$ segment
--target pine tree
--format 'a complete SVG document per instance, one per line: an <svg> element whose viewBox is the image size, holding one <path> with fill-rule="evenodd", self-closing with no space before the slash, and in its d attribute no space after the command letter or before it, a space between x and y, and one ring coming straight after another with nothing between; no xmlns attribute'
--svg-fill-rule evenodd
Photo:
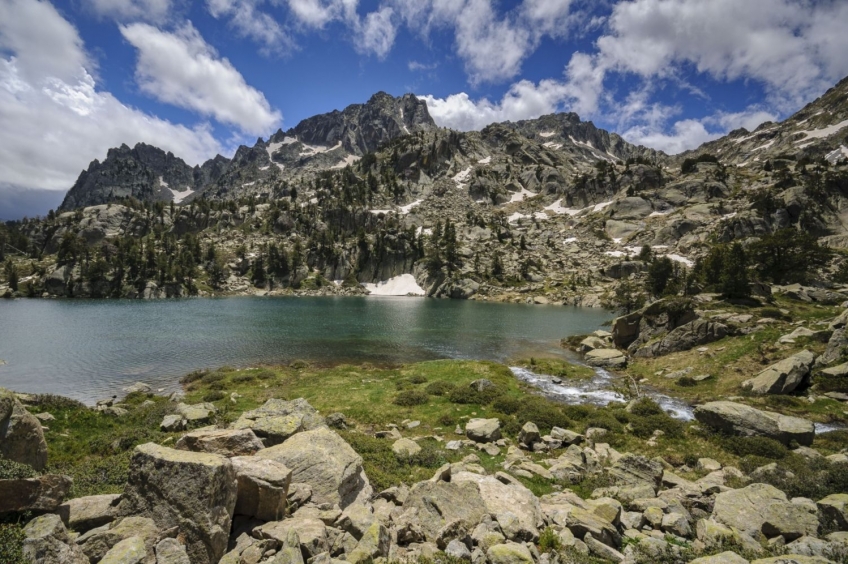
<svg viewBox="0 0 848 564"><path fill-rule="evenodd" d="M747 259L743 246L736 241L725 254L721 276L721 290L723 297L731 299L740 299L750 297L751 293L749 283L747 268Z"/></svg>

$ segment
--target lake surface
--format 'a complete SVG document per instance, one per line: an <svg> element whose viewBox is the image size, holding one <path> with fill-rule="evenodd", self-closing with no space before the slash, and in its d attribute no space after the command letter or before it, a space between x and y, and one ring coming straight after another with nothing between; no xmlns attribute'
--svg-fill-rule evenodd
<svg viewBox="0 0 848 564"><path fill-rule="evenodd" d="M176 378L194 369L281 363L302 359L319 363L355 362L402 363L444 358L504 361L517 356L564 353L558 342L565 336L593 332L613 316L606 311L588 308L488 303L468 301L378 297L264 298L236 298L141 301L125 300L0 300L0 357L7 365L0 365L0 386L24 392L62 394L88 403L119 393L122 387L140 380L161 389L177 389Z"/></svg>

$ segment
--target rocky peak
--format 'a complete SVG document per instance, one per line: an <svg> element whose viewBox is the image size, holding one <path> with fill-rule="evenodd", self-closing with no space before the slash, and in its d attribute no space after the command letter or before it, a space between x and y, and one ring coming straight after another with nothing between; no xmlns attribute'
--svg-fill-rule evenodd
<svg viewBox="0 0 848 564"><path fill-rule="evenodd" d="M333 147L340 143L347 152L359 156L375 150L380 145L402 135L435 129L436 125L430 116L425 102L410 94L399 97L394 97L384 92L378 92L364 104L353 104L340 111L336 110L332 112L311 117L304 120L284 134L279 131L272 137L271 142L282 142L285 137L294 138L303 143L327 147Z"/></svg>

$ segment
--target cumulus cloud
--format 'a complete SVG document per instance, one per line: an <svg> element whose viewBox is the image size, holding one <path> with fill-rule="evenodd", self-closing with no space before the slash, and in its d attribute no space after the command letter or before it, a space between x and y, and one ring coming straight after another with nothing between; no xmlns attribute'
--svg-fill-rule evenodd
<svg viewBox="0 0 848 564"><path fill-rule="evenodd" d="M306 27L320 29L335 20L344 20L352 23L357 20L356 12L359 0L286 0L290 10L295 18Z"/></svg>
<svg viewBox="0 0 848 564"><path fill-rule="evenodd" d="M50 4L36 0L15 0L0 3L0 54L0 101L0 191L8 196L16 189L67 190L92 159L104 157L108 148L127 143L147 142L171 151L195 165L222 150L206 125L191 127L177 125L123 104L109 93L97 89L95 80L86 66L90 63L77 32ZM11 206L14 198L0 199L0 206ZM28 40L17 35L31 29L33 34ZM11 217L9 209L3 209L0 217Z"/></svg>
<svg viewBox="0 0 848 564"><path fill-rule="evenodd" d="M229 24L240 36L252 39L260 45L260 52L265 55L276 54L287 54L295 48L295 44L292 38L285 32L280 24L269 14L258 9L257 0L206 0L207 10L216 19L229 18Z"/></svg>
<svg viewBox="0 0 848 564"><path fill-rule="evenodd" d="M362 20L357 22L355 26L356 37L354 43L357 50L362 53L371 54L381 59L386 57L393 45L397 32L397 28L393 22L394 10L389 7L383 7L378 10L367 14Z"/></svg>
<svg viewBox="0 0 848 564"><path fill-rule="evenodd" d="M273 110L263 94L247 84L244 78L226 58L221 58L189 22L174 32L166 32L150 25L138 23L120 27L121 33L139 52L135 76L141 90L163 102L198 112L203 115L211 116L219 122L235 126L245 133L262 134L272 129L281 122L282 116L279 111Z"/></svg>
<svg viewBox="0 0 848 564"><path fill-rule="evenodd" d="M158 23L168 20L173 8L173 0L84 0L84 5L100 17L106 17L121 21L136 21L140 20Z"/></svg>

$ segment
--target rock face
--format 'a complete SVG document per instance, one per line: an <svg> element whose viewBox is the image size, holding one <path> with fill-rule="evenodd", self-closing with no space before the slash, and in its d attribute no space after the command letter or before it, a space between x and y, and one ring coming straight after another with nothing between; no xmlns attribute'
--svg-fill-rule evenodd
<svg viewBox="0 0 848 564"><path fill-rule="evenodd" d="M336 432L324 427L296 434L281 444L261 450L256 454L256 458L273 460L283 464L292 470L292 482L308 484L312 489L312 502L338 504L344 508L358 499L370 496L371 488L363 471L361 458Z"/></svg>
<svg viewBox="0 0 848 564"><path fill-rule="evenodd" d="M807 380L816 359L816 355L809 351L804 350L768 367L752 379L743 382L742 387L756 394L786 394L794 391Z"/></svg>
<svg viewBox="0 0 848 564"><path fill-rule="evenodd" d="M742 404L727 401L709 402L696 408L694 414L699 422L720 431L743 436L765 436L780 441L788 446L793 440L804 446L808 446L812 444L815 433L815 428L812 422L800 418L781 415L776 413L758 410Z"/></svg>
<svg viewBox="0 0 848 564"><path fill-rule="evenodd" d="M728 328L723 324L702 319L697 319L672 330L659 341L638 349L633 355L640 357L656 357L687 350L722 339L728 334Z"/></svg>
<svg viewBox="0 0 848 564"><path fill-rule="evenodd" d="M312 430L326 426L325 421L311 405L302 398L290 401L278 399L269 399L262 407L243 413L233 425L233 429L250 429L263 440L265 446L272 446L280 444L296 433Z"/></svg>
<svg viewBox="0 0 848 564"><path fill-rule="evenodd" d="M175 445L176 449L198 452L203 452L222 455L227 457L251 455L262 449L264 445L250 429L217 429L213 430L200 430L188 433L180 438Z"/></svg>
<svg viewBox="0 0 848 564"><path fill-rule="evenodd" d="M489 514L495 515L506 537L512 540L532 541L537 538L539 529L544 521L539 501L531 491L519 483L505 484L492 476L485 476L469 472L459 472L451 477L452 483L460 484L469 482L477 484L482 499Z"/></svg>
<svg viewBox="0 0 848 564"><path fill-rule="evenodd" d="M770 485L756 483L741 489L724 492L716 495L712 518L716 521L754 536L760 533L770 538L780 535L790 541L805 535L816 536L819 525L814 506L812 513L805 507L788 501L784 493Z"/></svg>
<svg viewBox="0 0 848 564"><path fill-rule="evenodd" d="M231 461L237 473L238 491L235 513L241 515L252 517L265 521L273 521L283 519L286 509L286 501L291 480L292 472L284 465L271 459L258 459L247 456L233 457Z"/></svg>
<svg viewBox="0 0 848 564"><path fill-rule="evenodd" d="M43 434L41 422L26 410L13 393L0 387L0 457L28 465L39 471L43 470L47 462L47 446Z"/></svg>
<svg viewBox="0 0 848 564"><path fill-rule="evenodd" d="M480 492L479 485L473 481L467 481L458 483L441 481L416 483L411 489L403 505L404 512L412 511L426 539L431 542L435 542L441 529L450 523L461 520L469 525L479 523L488 510Z"/></svg>
<svg viewBox="0 0 848 564"><path fill-rule="evenodd" d="M136 447L131 463L128 481L118 512L120 516L137 515L150 517L161 530L177 526L186 540L187 552L193 563L205 564L218 562L225 552L237 496L236 472L229 460L218 455L177 450L149 443Z"/></svg>
<svg viewBox="0 0 848 564"><path fill-rule="evenodd" d="M7 480L0 480L0 515L5 513L31 511L38 513L56 511L62 503L72 484L71 478L59 475L43 475L36 478Z"/></svg>

